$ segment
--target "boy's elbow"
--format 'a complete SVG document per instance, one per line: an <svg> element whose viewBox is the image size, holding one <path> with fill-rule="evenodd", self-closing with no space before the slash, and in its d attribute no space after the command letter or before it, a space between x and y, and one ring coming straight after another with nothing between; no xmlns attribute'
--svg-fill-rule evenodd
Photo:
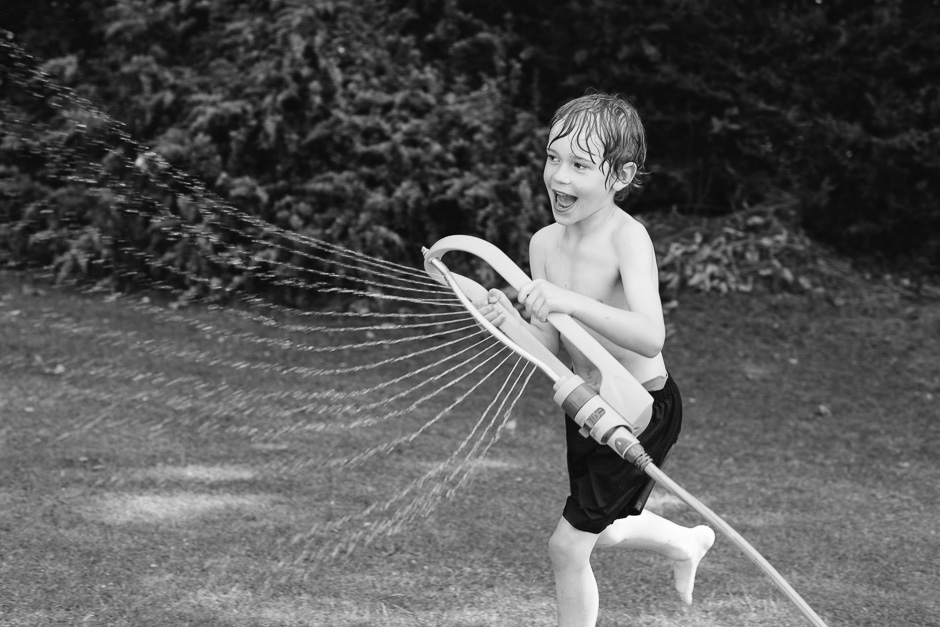
<svg viewBox="0 0 940 627"><path fill-rule="evenodd" d="M638 352L645 357L651 358L655 357L661 353L664 347L665 341L665 329L659 329L647 336L647 337L641 348Z"/></svg>

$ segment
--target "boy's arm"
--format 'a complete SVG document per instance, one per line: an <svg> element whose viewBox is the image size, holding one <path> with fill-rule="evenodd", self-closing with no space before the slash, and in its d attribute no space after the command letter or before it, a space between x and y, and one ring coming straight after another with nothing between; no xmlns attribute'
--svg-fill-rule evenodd
<svg viewBox="0 0 940 627"><path fill-rule="evenodd" d="M541 230L532 236L529 247L530 269L533 280L544 280L546 276L546 262L547 248L544 234ZM560 336L556 328L548 323L546 319L540 319L531 315L530 320L530 331L553 353L557 355L560 349Z"/></svg>
<svg viewBox="0 0 940 627"><path fill-rule="evenodd" d="M561 288L543 280L536 280L520 289L519 300L524 303L532 314L533 322L547 320L548 313L559 312L568 314L614 343L645 356L654 357L661 352L665 338L665 327L659 293L658 274L654 249L646 231L639 223L629 222L616 230L612 235L627 305L627 310L605 304L583 295Z"/></svg>
<svg viewBox="0 0 940 627"><path fill-rule="evenodd" d="M501 290L491 289L488 295L488 303L477 308L492 323L498 327L502 324L504 313L494 304L498 302L513 316L542 344L555 355L559 354L560 346L560 339L558 331L545 320L540 320L534 317L528 322L520 315L511 301ZM545 275L545 269L544 256L538 243L538 233L530 241L530 269L534 279L543 279Z"/></svg>

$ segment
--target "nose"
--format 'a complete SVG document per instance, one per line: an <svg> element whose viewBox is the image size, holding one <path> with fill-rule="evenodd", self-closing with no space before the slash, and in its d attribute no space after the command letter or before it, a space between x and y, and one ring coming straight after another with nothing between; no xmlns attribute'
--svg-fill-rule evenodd
<svg viewBox="0 0 940 627"><path fill-rule="evenodd" d="M561 184L566 184L570 182L570 172L568 168L565 164L558 164L553 170L551 174L552 181Z"/></svg>

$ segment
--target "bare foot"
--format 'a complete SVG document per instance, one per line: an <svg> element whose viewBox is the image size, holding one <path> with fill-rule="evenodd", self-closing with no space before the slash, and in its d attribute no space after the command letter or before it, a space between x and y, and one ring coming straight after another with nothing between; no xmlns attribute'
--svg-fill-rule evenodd
<svg viewBox="0 0 940 627"><path fill-rule="evenodd" d="M689 558L682 560L673 560L675 587L686 604L691 605L696 573L699 564L707 552L712 546L715 540L715 533L710 527L702 525L690 530L694 536Z"/></svg>

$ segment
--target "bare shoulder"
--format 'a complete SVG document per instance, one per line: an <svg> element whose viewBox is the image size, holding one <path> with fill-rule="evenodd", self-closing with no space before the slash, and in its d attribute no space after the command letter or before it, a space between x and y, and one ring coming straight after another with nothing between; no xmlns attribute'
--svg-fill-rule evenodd
<svg viewBox="0 0 940 627"><path fill-rule="evenodd" d="M555 222L540 229L531 237L530 246L541 248L556 242L561 235L563 228Z"/></svg>
<svg viewBox="0 0 940 627"><path fill-rule="evenodd" d="M630 215L624 213L611 231L612 242L620 253L646 255L653 250L652 240L645 226Z"/></svg>
<svg viewBox="0 0 940 627"><path fill-rule="evenodd" d="M561 236L563 227L557 224L552 224L542 228L531 237L529 247L530 257L540 255L554 247Z"/></svg>
<svg viewBox="0 0 940 627"><path fill-rule="evenodd" d="M529 261L530 269L533 278L544 278L547 273L546 263L552 249L556 247L557 242L560 235L557 223L542 228L538 231L530 238L529 247Z"/></svg>

